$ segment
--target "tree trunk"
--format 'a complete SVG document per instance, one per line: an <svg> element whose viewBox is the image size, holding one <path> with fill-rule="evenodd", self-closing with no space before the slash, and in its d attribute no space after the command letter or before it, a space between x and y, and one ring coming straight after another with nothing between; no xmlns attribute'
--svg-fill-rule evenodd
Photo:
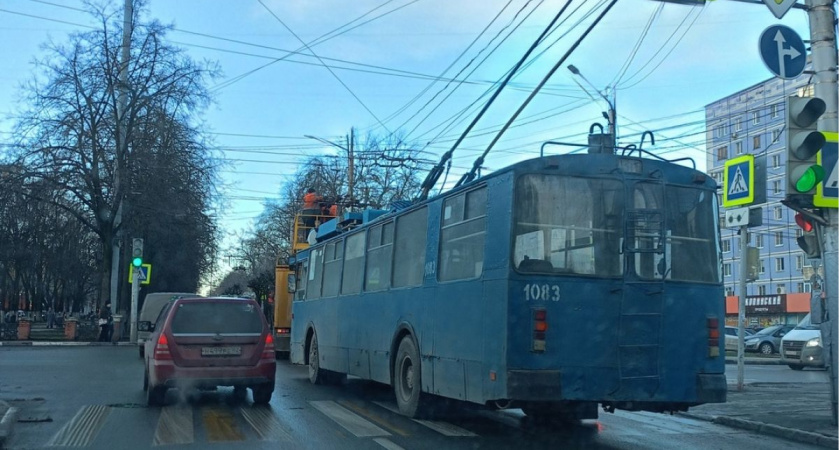
<svg viewBox="0 0 840 450"><path fill-rule="evenodd" d="M98 307L102 307L110 295L110 279L111 275L112 253L111 243L112 241L111 232L101 234L102 265L101 270L102 276L100 285L99 296L96 305Z"/></svg>

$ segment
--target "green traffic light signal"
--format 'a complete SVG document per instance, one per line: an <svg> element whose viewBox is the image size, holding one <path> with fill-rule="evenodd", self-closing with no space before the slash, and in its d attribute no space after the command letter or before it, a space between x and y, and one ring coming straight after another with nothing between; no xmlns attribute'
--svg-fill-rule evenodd
<svg viewBox="0 0 840 450"><path fill-rule="evenodd" d="M136 257L132 259L132 265L137 268L141 267L143 262L142 258Z"/></svg>
<svg viewBox="0 0 840 450"><path fill-rule="evenodd" d="M823 167L819 165L813 165L806 167L801 167L802 170L794 170L793 179L796 191L802 193L806 193L816 188L818 183L824 180L825 175L825 171Z"/></svg>
<svg viewBox="0 0 840 450"><path fill-rule="evenodd" d="M789 97L785 99L786 119L785 125L786 131L786 148L787 152L786 171L788 182L786 194L789 200L796 198L803 204L810 205L812 201L811 197L816 193L816 187L825 179L825 169L817 163L817 154L825 144L826 139L823 133L819 131L817 122L826 110L826 103L821 99L813 97Z"/></svg>

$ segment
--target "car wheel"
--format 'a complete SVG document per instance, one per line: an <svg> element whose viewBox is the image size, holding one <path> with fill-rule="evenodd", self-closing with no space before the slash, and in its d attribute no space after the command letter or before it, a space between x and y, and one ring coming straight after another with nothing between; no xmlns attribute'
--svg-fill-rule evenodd
<svg viewBox="0 0 840 450"><path fill-rule="evenodd" d="M393 386L398 407L401 414L413 418L422 418L428 414L428 400L426 395L422 393L421 374L421 364L419 352L411 336L405 336L400 343L394 363L394 379Z"/></svg>
<svg viewBox="0 0 840 450"><path fill-rule="evenodd" d="M245 402L247 399L247 388L243 386L235 386L233 390L233 398L234 402L239 403Z"/></svg>
<svg viewBox="0 0 840 450"><path fill-rule="evenodd" d="M147 402L148 406L159 406L164 404L167 388L164 386L154 386L150 385L147 390Z"/></svg>
<svg viewBox="0 0 840 450"><path fill-rule="evenodd" d="M264 405L269 403L273 394L274 388L274 384L266 384L264 385L258 385L251 388L255 405L256 404Z"/></svg>
<svg viewBox="0 0 840 450"><path fill-rule="evenodd" d="M769 355L773 354L774 350L774 348L772 344L767 342L763 342L759 347L759 352L764 355Z"/></svg>
<svg viewBox="0 0 840 450"><path fill-rule="evenodd" d="M789 367L794 370L800 371L804 369L804 366L802 365L790 364Z"/></svg>

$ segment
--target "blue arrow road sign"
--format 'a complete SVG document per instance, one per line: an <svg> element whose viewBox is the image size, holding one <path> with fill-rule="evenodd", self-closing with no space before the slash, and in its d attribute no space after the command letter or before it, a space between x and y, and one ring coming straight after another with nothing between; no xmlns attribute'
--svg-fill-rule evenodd
<svg viewBox="0 0 840 450"><path fill-rule="evenodd" d="M775 25L769 27L762 32L759 42L759 49L762 60L771 72L782 79L794 79L804 72L806 61L806 49L804 43L798 34L791 28L781 25Z"/></svg>
<svg viewBox="0 0 840 450"><path fill-rule="evenodd" d="M826 143L818 154L818 162L824 169L826 174L824 179L817 187L817 191L814 200L814 206L838 208L838 133L822 132L826 137Z"/></svg>
<svg viewBox="0 0 840 450"><path fill-rule="evenodd" d="M755 176L755 170L754 155L746 155L731 159L725 163L724 168L723 201L723 207L729 207L751 204L754 200L755 192L754 186Z"/></svg>

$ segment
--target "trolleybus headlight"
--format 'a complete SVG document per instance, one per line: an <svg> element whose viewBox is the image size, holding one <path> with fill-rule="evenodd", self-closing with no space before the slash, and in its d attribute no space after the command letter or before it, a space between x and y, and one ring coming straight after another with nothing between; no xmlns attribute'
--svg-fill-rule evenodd
<svg viewBox="0 0 840 450"><path fill-rule="evenodd" d="M820 338L815 338L810 340L809 340L806 345L808 347L815 347L820 345Z"/></svg>

